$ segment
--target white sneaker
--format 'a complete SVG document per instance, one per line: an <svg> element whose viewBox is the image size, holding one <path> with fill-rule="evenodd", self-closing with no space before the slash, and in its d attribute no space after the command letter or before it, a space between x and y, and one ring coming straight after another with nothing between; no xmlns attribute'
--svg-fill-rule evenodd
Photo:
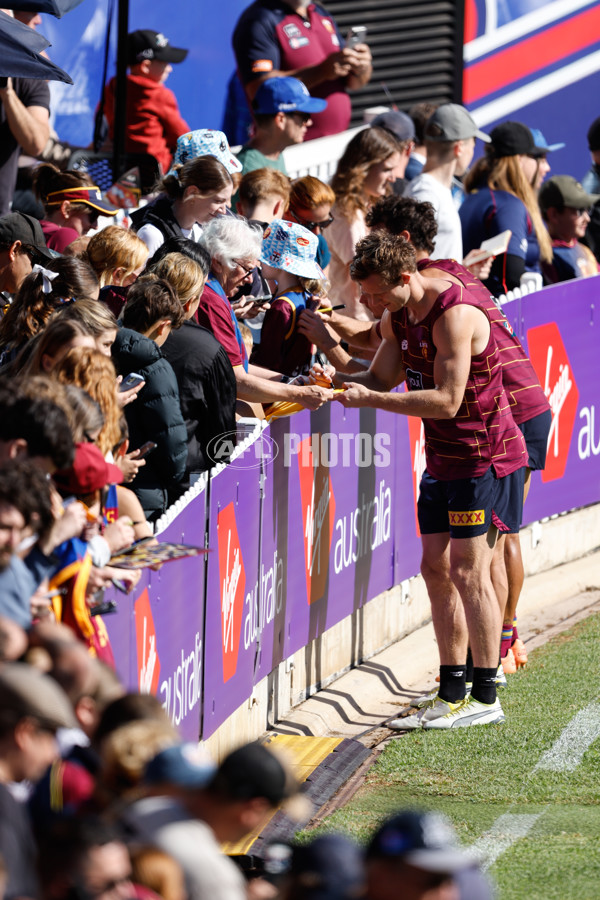
<svg viewBox="0 0 600 900"><path fill-rule="evenodd" d="M498 699L492 704L485 704L469 696L456 708L449 711L444 715L436 717L424 722L422 727L428 729L446 729L488 724L496 724L506 721L502 708Z"/></svg>
<svg viewBox="0 0 600 900"><path fill-rule="evenodd" d="M428 693L412 699L409 704L412 708L421 709L428 705L437 698L439 688L436 688ZM470 693L472 686L472 682L466 682L466 693L465 695L467 698Z"/></svg>
<svg viewBox="0 0 600 900"><path fill-rule="evenodd" d="M436 692L432 700L416 714L393 720L387 723L387 727L393 730L415 730L423 728L426 724L445 716L458 709L466 700L462 700L455 703L450 703L439 698Z"/></svg>
<svg viewBox="0 0 600 900"><path fill-rule="evenodd" d="M438 688L434 688L429 692L423 695L413 698L410 702L410 707L417 709L422 709L427 706L433 701L437 698L438 692Z"/></svg>

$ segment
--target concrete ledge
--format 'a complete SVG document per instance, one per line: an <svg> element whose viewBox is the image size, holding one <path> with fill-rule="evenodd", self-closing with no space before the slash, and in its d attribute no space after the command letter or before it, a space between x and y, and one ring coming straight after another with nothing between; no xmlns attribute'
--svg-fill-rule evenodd
<svg viewBox="0 0 600 900"><path fill-rule="evenodd" d="M250 700L240 706L205 744L215 758L219 759L242 742L256 739L277 724L278 730L285 731L286 717L290 711L359 664L415 631L430 620L429 602L422 577L416 576L375 598L364 607L335 626L278 666L271 674L257 685ZM586 556L600 546L600 503L526 527L520 534L526 577L536 576ZM547 592L553 589L575 593L589 588L587 569L580 585L571 565L563 578L558 570L553 574L552 585L540 588Z"/></svg>

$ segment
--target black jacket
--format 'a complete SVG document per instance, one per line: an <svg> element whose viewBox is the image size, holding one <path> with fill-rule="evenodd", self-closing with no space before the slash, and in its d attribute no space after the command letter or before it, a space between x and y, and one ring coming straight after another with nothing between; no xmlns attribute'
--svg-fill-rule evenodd
<svg viewBox="0 0 600 900"><path fill-rule="evenodd" d="M181 228L174 215L172 206L172 202L167 196L159 196L157 200L137 210L131 215L132 229L137 232L143 226L149 224L153 225L163 234L165 241L171 237L182 237L183 233Z"/></svg>
<svg viewBox="0 0 600 900"><path fill-rule="evenodd" d="M229 444L235 430L236 380L232 366L223 347L209 331L192 320L186 320L181 328L171 333L163 348L163 354L172 366L178 382L182 414L187 428L188 452L185 477L176 489L189 487L189 474L206 471L215 464L215 441L221 435L228 435ZM217 448L216 461L228 462L228 454L222 455Z"/></svg>
<svg viewBox="0 0 600 900"><path fill-rule="evenodd" d="M155 342L137 332L121 327L112 348L112 356L118 373L124 377L133 372L140 374L146 382L134 401L124 408L129 430L130 448L135 450L150 439L159 445L146 458L146 465L140 469L131 487L138 497L148 519L157 519L167 507L167 491L171 484L180 481L184 474L187 455L187 442L186 429L181 412L177 382L173 369Z"/></svg>

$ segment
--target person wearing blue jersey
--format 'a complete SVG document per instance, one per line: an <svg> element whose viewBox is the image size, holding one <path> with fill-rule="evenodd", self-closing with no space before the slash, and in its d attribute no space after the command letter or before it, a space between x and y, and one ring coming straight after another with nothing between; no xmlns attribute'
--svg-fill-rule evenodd
<svg viewBox="0 0 600 900"><path fill-rule="evenodd" d="M510 229L511 236L507 252L498 256L493 262L490 275L484 283L495 296L499 296L519 286L521 277L525 271L541 272L541 262L549 263L552 258L551 241L543 223L532 185L538 168L538 153L531 130L520 122L505 122L490 131L491 143L487 145L484 157L480 158L465 178L466 197L459 211L461 221L464 253L479 247L484 240Z"/></svg>

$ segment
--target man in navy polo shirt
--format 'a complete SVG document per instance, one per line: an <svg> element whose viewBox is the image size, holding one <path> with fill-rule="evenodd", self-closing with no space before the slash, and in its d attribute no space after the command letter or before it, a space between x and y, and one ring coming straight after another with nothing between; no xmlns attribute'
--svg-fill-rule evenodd
<svg viewBox="0 0 600 900"><path fill-rule="evenodd" d="M234 30L233 45L240 77L249 98L253 99L258 87L264 80L277 76L296 76L308 87L312 96L328 100L326 110L312 116L313 122L306 135L306 140L337 133L348 129L351 113L351 105L347 90L364 86L371 77L371 55L367 44L359 44L353 48L344 47L344 40L335 22L321 5L303 0L255 0L242 14Z"/></svg>

